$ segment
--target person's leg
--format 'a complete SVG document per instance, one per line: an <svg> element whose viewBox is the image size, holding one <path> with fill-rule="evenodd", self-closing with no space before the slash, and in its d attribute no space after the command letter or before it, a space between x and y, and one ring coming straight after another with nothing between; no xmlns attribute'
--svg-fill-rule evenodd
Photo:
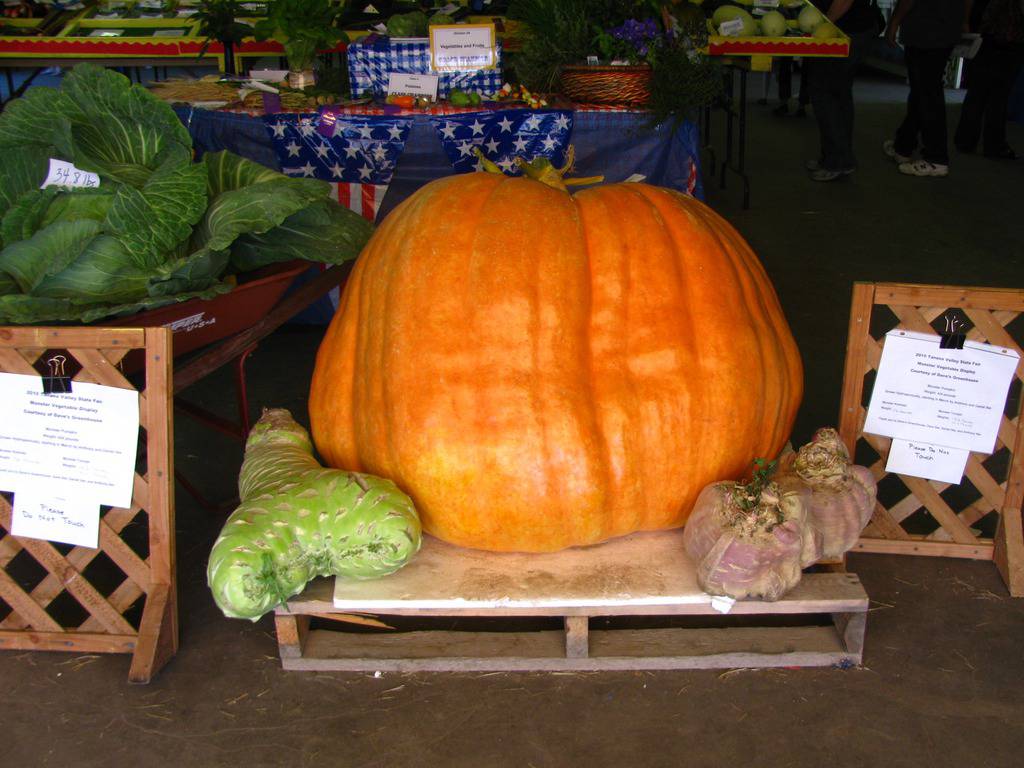
<svg viewBox="0 0 1024 768"><path fill-rule="evenodd" d="M834 82L834 96L836 104L836 140L839 167L843 169L852 169L856 167L856 160L853 147L853 133L855 108L853 94L854 81L857 69L864 56L865 50L871 35L863 33L855 33L850 36L850 49L848 57L836 60L837 67Z"/></svg>
<svg viewBox="0 0 1024 768"><path fill-rule="evenodd" d="M984 115L983 149L986 156L1008 159L1014 159L1016 155L1006 140L1006 124L1009 98L1021 69L1021 51L1012 48L996 49L993 64L993 73L990 92Z"/></svg>
<svg viewBox="0 0 1024 768"><path fill-rule="evenodd" d="M810 102L809 73L806 60L802 60L800 68L800 80L798 94L798 109L804 109Z"/></svg>
<svg viewBox="0 0 1024 768"><path fill-rule="evenodd" d="M821 168L831 171L845 171L850 169L840 143L842 139L841 110L837 97L836 82L841 76L841 67L836 63L842 60L825 58L812 62L811 101L819 128L820 144L820 154L819 159Z"/></svg>
<svg viewBox="0 0 1024 768"><path fill-rule="evenodd" d="M991 53L983 46L974 59L969 62L966 73L967 79L967 91L963 102L954 136L954 143L961 152L972 152L976 149L981 133L983 118L987 105L992 84L991 59Z"/></svg>
<svg viewBox="0 0 1024 768"><path fill-rule="evenodd" d="M944 82L945 68L952 48L926 49L922 58L921 84L919 107L922 148L922 159L936 165L948 165L949 161Z"/></svg>
<svg viewBox="0 0 1024 768"><path fill-rule="evenodd" d="M907 107L905 117L894 135L894 148L897 154L907 157L911 156L917 147L921 124L919 103L922 84L922 50L908 46L903 49L909 89L907 99Z"/></svg>
<svg viewBox="0 0 1024 768"><path fill-rule="evenodd" d="M791 57L780 57L778 61L778 73L779 95L780 102L787 104L792 95L792 77L793 61Z"/></svg>

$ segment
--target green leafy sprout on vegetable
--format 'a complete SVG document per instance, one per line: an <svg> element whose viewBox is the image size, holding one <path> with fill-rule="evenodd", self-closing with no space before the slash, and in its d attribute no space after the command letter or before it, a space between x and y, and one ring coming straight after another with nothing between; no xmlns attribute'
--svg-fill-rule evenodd
<svg viewBox="0 0 1024 768"><path fill-rule="evenodd" d="M777 483L772 479L777 467L777 462L759 458L752 461L755 468L749 483L734 482L729 493L730 507L734 510L738 529L749 533L759 529L768 532L786 521L787 516L782 504L783 492Z"/></svg>

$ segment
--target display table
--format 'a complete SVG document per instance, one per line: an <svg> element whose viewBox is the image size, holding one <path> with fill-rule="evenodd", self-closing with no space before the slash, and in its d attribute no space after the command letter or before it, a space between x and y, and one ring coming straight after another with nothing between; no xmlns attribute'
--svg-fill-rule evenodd
<svg viewBox="0 0 1024 768"><path fill-rule="evenodd" d="M693 123L685 122L675 128L668 124L651 126L648 113L579 108L573 111L574 123L570 140L576 151L575 176L603 175L610 182L623 181L638 173L648 182L682 191L689 191L703 200L699 154L699 131ZM280 164L263 119L252 115L179 107L175 109L192 136L194 145L199 152L228 150L280 171ZM377 216L378 220L426 182L454 173L427 113L412 114L412 127Z"/></svg>

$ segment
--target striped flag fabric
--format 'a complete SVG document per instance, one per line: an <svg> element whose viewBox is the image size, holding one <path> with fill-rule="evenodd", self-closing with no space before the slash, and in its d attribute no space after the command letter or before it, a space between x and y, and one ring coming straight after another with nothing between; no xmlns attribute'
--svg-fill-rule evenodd
<svg viewBox="0 0 1024 768"><path fill-rule="evenodd" d="M337 182L331 184L334 197L341 205L371 221L374 221L389 185L377 184L365 184L350 182Z"/></svg>

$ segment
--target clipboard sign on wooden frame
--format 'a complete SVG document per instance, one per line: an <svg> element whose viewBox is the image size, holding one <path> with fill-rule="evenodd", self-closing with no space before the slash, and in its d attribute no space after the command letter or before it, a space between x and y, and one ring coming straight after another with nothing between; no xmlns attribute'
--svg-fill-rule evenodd
<svg viewBox="0 0 1024 768"><path fill-rule="evenodd" d="M9 500L0 495L0 599L9 609L0 619L0 649L72 651L79 653L131 653L129 682L146 683L177 651L178 641L173 480L173 427L171 403L172 337L167 328L29 327L0 327L0 372L39 375L33 366L47 349L63 349L83 366L72 380L128 389L134 387L121 373L117 365L134 348L145 352L145 388L139 392L139 420L145 435L145 470L136 469L130 507L110 507L100 520L99 549L77 546L65 552L46 541L10 535L12 510ZM121 573L121 581L112 589L99 589L84 576L87 568L101 552ZM7 571L6 566L24 553L47 571L36 583L23 587ZM85 621L50 614L48 607L65 592L85 610ZM148 524L143 543L128 540L140 526L131 525L144 511Z"/></svg>
<svg viewBox="0 0 1024 768"><path fill-rule="evenodd" d="M922 333L939 333L943 316L953 307L963 312L973 325L967 339L1014 349L1020 354L1024 335L1019 318L1024 312L1024 290L885 283L856 283L853 290L840 413L840 435L857 461L870 467L881 487L874 515L854 551L953 557L993 560L1012 596L1024 596L1024 530L1020 511L1024 495L1024 427L1021 420L1024 362L1018 364L1010 390L1007 409L1000 422L993 454L970 453L961 486L885 472L891 439L864 433L867 402L881 356L883 336L894 327ZM984 535L995 523L994 534Z"/></svg>

